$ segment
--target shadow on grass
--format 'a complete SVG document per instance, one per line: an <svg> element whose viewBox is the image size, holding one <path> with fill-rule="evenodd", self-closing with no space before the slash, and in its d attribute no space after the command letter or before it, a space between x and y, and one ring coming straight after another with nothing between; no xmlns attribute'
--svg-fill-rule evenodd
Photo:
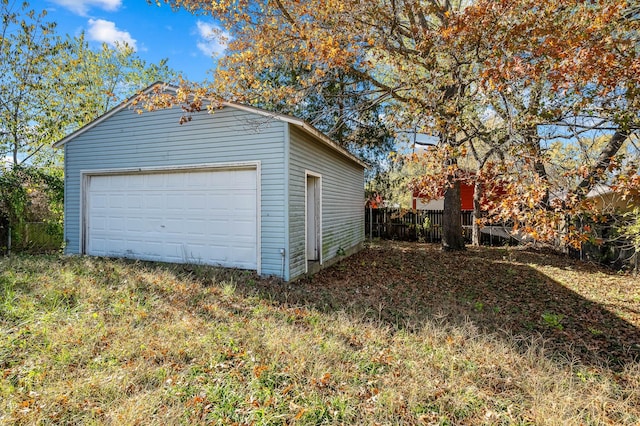
<svg viewBox="0 0 640 426"><path fill-rule="evenodd" d="M486 332L523 337L524 343L543 335L549 353L560 359L578 360L586 365L605 366L617 370L632 362L640 361L640 328L612 312L626 309L613 298L596 303L577 293L548 275L535 269L533 264L552 265L565 282L579 276L587 280L594 274L607 275L602 270L551 254L484 248L458 253L443 253L434 245L383 242L372 246L313 276L291 283L283 283L274 279L259 279L240 272L226 272L226 279L233 277L238 284L236 291L265 298L282 304L312 307L321 311L345 311L384 322L395 328L419 329L422 323L436 319L456 324L471 321ZM630 313L636 321L640 319L640 313L630 308ZM575 274L584 267L591 273ZM570 271L570 275L562 276L562 270ZM630 277L618 277L618 282L622 282ZM598 298L600 294L591 294L591 298Z"/></svg>
<svg viewBox="0 0 640 426"><path fill-rule="evenodd" d="M253 272L189 265L148 264L154 267L193 277L204 284L233 281L236 292L247 296L257 296L285 306L303 306L325 312L343 311L382 322L396 329L419 330L426 321L438 320L456 325L470 321L485 332L518 337L525 345L533 339L544 338L547 353L558 359L578 360L583 364L620 370L627 364L640 361L640 311L638 304L640 279L616 276L603 269L554 254L515 249L487 248L471 248L465 252L442 253L437 245L389 242L375 244L329 268L309 277L290 283L284 283L274 278L259 278ZM538 267L548 267L549 273L539 272ZM634 293L625 296L625 286ZM619 315L625 315L632 320L627 321ZM604 284L593 277L600 277Z"/></svg>

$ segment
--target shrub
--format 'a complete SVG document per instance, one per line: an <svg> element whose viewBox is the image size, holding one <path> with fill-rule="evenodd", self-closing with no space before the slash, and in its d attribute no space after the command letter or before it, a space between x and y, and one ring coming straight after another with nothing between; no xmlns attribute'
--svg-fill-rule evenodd
<svg viewBox="0 0 640 426"><path fill-rule="evenodd" d="M6 249L8 237L6 228L11 229L11 244L15 249L24 250L34 248L34 243L46 240L49 246L54 245L60 246L62 239L62 228L64 185L62 170L57 168L39 168L31 166L14 166L0 169L0 218L5 230L0 246ZM35 228L27 225L28 222L40 222L44 224ZM31 244L27 233L31 229Z"/></svg>

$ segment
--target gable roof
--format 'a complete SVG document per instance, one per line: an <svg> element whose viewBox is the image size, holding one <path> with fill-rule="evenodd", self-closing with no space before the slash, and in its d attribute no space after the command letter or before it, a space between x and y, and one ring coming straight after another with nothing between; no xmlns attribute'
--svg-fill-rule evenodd
<svg viewBox="0 0 640 426"><path fill-rule="evenodd" d="M291 124L299 128L312 137L331 149L356 163L366 169L368 165L332 140L313 126L303 120L288 115L276 113L255 107L232 102L221 102L222 107L228 107L252 113ZM176 92L178 88L167 84L163 82L156 82L145 89L139 94L134 95L120 104L89 123L66 136L53 144L53 148L59 148L119 112L131 106L136 99L141 95L146 95L153 92L160 85L164 91Z"/></svg>

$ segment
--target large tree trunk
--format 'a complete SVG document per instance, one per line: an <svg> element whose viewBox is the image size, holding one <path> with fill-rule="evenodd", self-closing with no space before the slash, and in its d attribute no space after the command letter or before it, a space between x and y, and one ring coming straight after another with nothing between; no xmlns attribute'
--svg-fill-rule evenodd
<svg viewBox="0 0 640 426"><path fill-rule="evenodd" d="M524 131L525 142L534 158L534 169L539 178L546 186L544 195L540 203L545 210L549 207L550 191L548 187L548 176L545 165L542 159L542 155L541 140L537 133L537 127L534 126Z"/></svg>
<svg viewBox="0 0 640 426"><path fill-rule="evenodd" d="M542 158L542 153L541 140L538 131L538 124L533 124L523 129L524 140L534 158L534 170L542 181L548 185L548 176L545 165ZM527 113L533 116L537 115L541 105L544 85L543 81L539 81L532 91L529 105L527 109ZM541 204L546 210L549 206L550 191L546 186L544 195Z"/></svg>
<svg viewBox="0 0 640 426"><path fill-rule="evenodd" d="M445 191L444 198L443 227L442 240L442 249L445 251L456 251L465 250L465 244L463 236L461 218L461 203L460 182L453 176L448 176L449 186Z"/></svg>
<svg viewBox="0 0 640 426"><path fill-rule="evenodd" d="M474 184L473 205L472 230L472 246L479 246L481 237L479 220L482 214L481 208L482 185L480 182L477 176Z"/></svg>
<svg viewBox="0 0 640 426"><path fill-rule="evenodd" d="M460 181L455 177L456 172L447 171L447 183L444 194L444 206L442 222L442 251L458 251L465 250L465 245L461 220L461 200ZM441 144L452 146L457 146L454 142L456 138L454 132L445 128L442 134ZM445 161L445 170L450 170L450 166L457 165L457 160L454 156ZM451 98L452 94L459 90L459 86L450 86L447 90L446 98Z"/></svg>

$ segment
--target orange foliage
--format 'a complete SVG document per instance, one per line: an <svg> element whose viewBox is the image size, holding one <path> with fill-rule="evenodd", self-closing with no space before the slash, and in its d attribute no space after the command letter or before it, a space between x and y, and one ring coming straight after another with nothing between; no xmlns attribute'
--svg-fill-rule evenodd
<svg viewBox="0 0 640 426"><path fill-rule="evenodd" d="M174 7L211 15L232 34L227 55L219 61L213 84L205 87L185 83L173 100L159 95L152 107L161 107L171 102L181 103L187 112L201 109L203 97L253 103L258 96L263 103L275 102L305 103L304 90L323 83L337 69L368 82L376 89L362 95L363 102L388 103L398 112L385 117L392 125L440 135L442 145L423 157L415 155L409 159L422 165L423 175L412 180L409 188L425 199L436 199L457 179L467 179L456 167L456 160L464 155L465 136L476 131L466 117L494 107L493 100L509 97L512 90L525 91L541 86L556 99L538 108L523 108L522 116L504 125L509 135L552 123L560 117L592 114L594 110L608 114L611 121L625 132L636 130L640 104L640 53L637 48L640 23L634 1L622 0L579 2L568 0L478 0L465 7L455 8L451 2L406 0L390 1L330 0L278 0L263 2L244 0L164 0ZM555 189L535 165L545 161L542 153L522 143L518 134L512 137L508 160L485 164L475 178L486 184L489 220L509 220L516 228L543 242L563 238L576 245L586 237L567 223L566 216L590 212L583 193L551 194ZM622 163L605 159L603 171L586 164L572 172L571 178L591 179L591 185L620 169ZM298 87L285 86L276 79L263 79L265 71L284 67L292 72L300 70ZM615 187L628 196L637 195L638 176L619 175ZM505 192L497 199L492 188L500 187Z"/></svg>

